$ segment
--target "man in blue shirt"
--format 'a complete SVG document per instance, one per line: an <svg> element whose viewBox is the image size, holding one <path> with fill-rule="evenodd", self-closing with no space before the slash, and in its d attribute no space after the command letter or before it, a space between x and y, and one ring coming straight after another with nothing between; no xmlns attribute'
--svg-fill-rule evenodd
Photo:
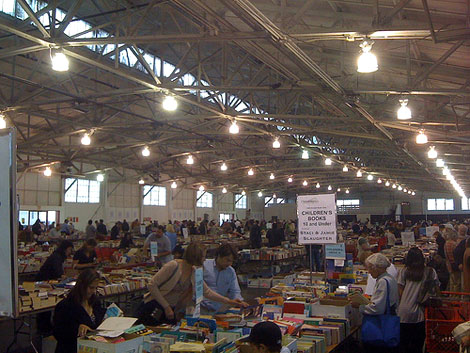
<svg viewBox="0 0 470 353"><path fill-rule="evenodd" d="M210 288L219 294L242 303L243 300L235 271L231 265L235 260L238 254L230 244L223 244L217 250L215 259L206 259L203 266L204 270L204 281ZM208 300L204 300L202 303L203 308L211 312L220 310L222 304Z"/></svg>

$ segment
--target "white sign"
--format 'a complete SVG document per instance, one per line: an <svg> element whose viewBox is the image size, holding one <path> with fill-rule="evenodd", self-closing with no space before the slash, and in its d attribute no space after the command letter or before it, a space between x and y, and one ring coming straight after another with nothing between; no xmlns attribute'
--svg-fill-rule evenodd
<svg viewBox="0 0 470 353"><path fill-rule="evenodd" d="M335 194L323 194L321 195L305 195L297 196L297 210L298 222L299 244L330 244L337 243L336 210L336 199Z"/></svg>
<svg viewBox="0 0 470 353"><path fill-rule="evenodd" d="M408 245L415 244L415 240L414 233L412 232L401 232L402 245Z"/></svg>
<svg viewBox="0 0 470 353"><path fill-rule="evenodd" d="M439 232L439 227L437 226L428 226L430 227L426 227L426 236L428 237L432 237L435 232Z"/></svg>
<svg viewBox="0 0 470 353"><path fill-rule="evenodd" d="M182 228L182 232L184 239L188 239L189 238L188 229L189 228L184 227L186 228Z"/></svg>

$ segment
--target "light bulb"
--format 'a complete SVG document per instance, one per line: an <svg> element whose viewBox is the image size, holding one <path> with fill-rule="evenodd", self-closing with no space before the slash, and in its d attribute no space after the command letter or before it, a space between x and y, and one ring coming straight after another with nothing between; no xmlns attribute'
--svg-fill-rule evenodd
<svg viewBox="0 0 470 353"><path fill-rule="evenodd" d="M48 167L46 167L43 173L45 174L43 175L47 177L51 176L52 172L50 168Z"/></svg>
<svg viewBox="0 0 470 353"><path fill-rule="evenodd" d="M240 193L244 196L246 195L246 194L245 190L244 190Z"/></svg>
<svg viewBox="0 0 470 353"><path fill-rule="evenodd" d="M403 190L404 193L407 193L408 191L405 187Z"/></svg>
<svg viewBox="0 0 470 353"><path fill-rule="evenodd" d="M150 151L148 147L146 146L142 149L141 154L142 152L142 156L147 157L150 155Z"/></svg>
<svg viewBox="0 0 470 353"><path fill-rule="evenodd" d="M224 193L227 193L227 189L224 187L223 186L222 193L226 194Z"/></svg>
<svg viewBox="0 0 470 353"><path fill-rule="evenodd" d="M436 167L441 168L443 168L445 165L445 163L443 159L438 158L437 160L436 158Z"/></svg>
<svg viewBox="0 0 470 353"><path fill-rule="evenodd" d="M201 186L200 184L199 191L201 191L201 192L205 190L205 188L202 184Z"/></svg>
<svg viewBox="0 0 470 353"><path fill-rule="evenodd" d="M378 65L376 56L371 52L373 42L365 41L360 45L362 49L362 53L359 57L357 63L357 71L360 73L370 73L374 72L378 70Z"/></svg>
<svg viewBox="0 0 470 353"><path fill-rule="evenodd" d="M349 194L350 190L349 192L349 189L346 189L345 193L348 194Z"/></svg>
<svg viewBox="0 0 470 353"><path fill-rule="evenodd" d="M290 177L286 180L290 183L293 181L292 177Z"/></svg>
<svg viewBox="0 0 470 353"><path fill-rule="evenodd" d="M302 153L302 159L309 159L309 154L307 150L303 150Z"/></svg>
<svg viewBox="0 0 470 353"><path fill-rule="evenodd" d="M258 197L260 197L260 199L263 195L263 194L260 190L258 193Z"/></svg>
<svg viewBox="0 0 470 353"><path fill-rule="evenodd" d="M304 185L302 186L307 186L308 184L308 183L305 179L302 184Z"/></svg>
<svg viewBox="0 0 470 353"><path fill-rule="evenodd" d="M56 53L52 55L51 59L52 65L52 70L60 72L64 72L69 70L69 61L63 52L57 52Z"/></svg>
<svg viewBox="0 0 470 353"><path fill-rule="evenodd" d="M271 173L269 179L273 180L274 178L275 180L275 177L273 173Z"/></svg>
<svg viewBox="0 0 470 353"><path fill-rule="evenodd" d="M326 158L324 161L324 164L328 166L330 166L332 164L332 160L330 158Z"/></svg>
<svg viewBox="0 0 470 353"><path fill-rule="evenodd" d="M275 149L279 149L281 146L280 142L278 138L274 138L276 139L273 141L272 147Z"/></svg>
<svg viewBox="0 0 470 353"><path fill-rule="evenodd" d="M385 186L388 186L386 187L390 186L390 182L387 180L385 184Z"/></svg>
<svg viewBox="0 0 470 353"><path fill-rule="evenodd" d="M374 177L372 177L374 176L370 174L367 176L367 180L372 181Z"/></svg>
<svg viewBox="0 0 470 353"><path fill-rule="evenodd" d="M417 195L416 194L414 191L410 194L413 196Z"/></svg>
<svg viewBox="0 0 470 353"><path fill-rule="evenodd" d="M141 178L139 181L140 186L141 185L144 185L145 183L144 179Z"/></svg>
<svg viewBox="0 0 470 353"><path fill-rule="evenodd" d="M234 134L238 134L239 132L239 126L238 126L236 121L233 121L231 124L230 128L229 129L229 133Z"/></svg>
<svg viewBox="0 0 470 353"><path fill-rule="evenodd" d="M82 138L81 140L81 144L86 146L90 145L91 141L91 139L88 133L85 133Z"/></svg>
<svg viewBox="0 0 470 353"><path fill-rule="evenodd" d="M252 168L249 169L247 174L250 176L253 176L254 174L254 172Z"/></svg>
<svg viewBox="0 0 470 353"><path fill-rule="evenodd" d="M104 180L104 175L102 174L98 174L97 177L97 181L99 182L103 182Z"/></svg>
<svg viewBox="0 0 470 353"><path fill-rule="evenodd" d="M4 114L0 114L0 129L5 129L6 127L6 121L3 115Z"/></svg>
<svg viewBox="0 0 470 353"><path fill-rule="evenodd" d="M408 120L412 118L411 110L407 107L408 99L404 99L399 101L401 105L399 109L397 111L397 119L400 120Z"/></svg>
<svg viewBox="0 0 470 353"><path fill-rule="evenodd" d="M226 164L224 163L223 163L220 168L222 172L223 171L226 171L228 168Z"/></svg>
<svg viewBox="0 0 470 353"><path fill-rule="evenodd" d="M408 194L412 194L411 190L408 190Z"/></svg>
<svg viewBox="0 0 470 353"><path fill-rule="evenodd" d="M419 144L426 144L428 141L428 139L424 132L425 131L419 131L418 135L416 137L416 143Z"/></svg>
<svg viewBox="0 0 470 353"><path fill-rule="evenodd" d="M317 182L316 187L317 189L321 187L320 185L321 184Z"/></svg>
<svg viewBox="0 0 470 353"><path fill-rule="evenodd" d="M187 158L186 162L189 166L190 165L194 164L194 160L192 156L193 155L189 155Z"/></svg>
<svg viewBox="0 0 470 353"><path fill-rule="evenodd" d="M327 189L330 191L332 190L332 188L330 184Z"/></svg>
<svg viewBox="0 0 470 353"><path fill-rule="evenodd" d="M349 170L348 166L346 165L344 165L342 171L344 172L348 172Z"/></svg>
<svg viewBox="0 0 470 353"><path fill-rule="evenodd" d="M436 150L435 151L435 146L431 146L428 152L428 158L433 159L437 158L438 154Z"/></svg>
<svg viewBox="0 0 470 353"><path fill-rule="evenodd" d="M382 182L383 181L379 178L377 181L378 184L381 184Z"/></svg>
<svg viewBox="0 0 470 353"><path fill-rule="evenodd" d="M356 174L357 177L362 177L362 173L361 170L358 170Z"/></svg>
<svg viewBox="0 0 470 353"><path fill-rule="evenodd" d="M172 190L173 189L176 189L177 188L177 184L174 180L171 185Z"/></svg>
<svg viewBox="0 0 470 353"><path fill-rule="evenodd" d="M337 192L340 192L341 190L341 188L337 188Z"/></svg>
<svg viewBox="0 0 470 353"><path fill-rule="evenodd" d="M397 189L400 191L403 189L401 185L398 185Z"/></svg>
<svg viewBox="0 0 470 353"><path fill-rule="evenodd" d="M162 105L163 109L167 111L174 111L177 109L178 105L178 103L174 96L168 95L163 99Z"/></svg>
<svg viewBox="0 0 470 353"><path fill-rule="evenodd" d="M276 194L273 194L272 198L275 199L277 198Z"/></svg>
<svg viewBox="0 0 470 353"><path fill-rule="evenodd" d="M397 187L396 183L395 185L394 183L392 186L393 189L396 189Z"/></svg>

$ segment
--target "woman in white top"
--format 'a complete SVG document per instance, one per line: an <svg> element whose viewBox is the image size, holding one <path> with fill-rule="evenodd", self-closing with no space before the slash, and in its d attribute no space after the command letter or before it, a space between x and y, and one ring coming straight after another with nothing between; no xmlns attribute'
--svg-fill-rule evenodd
<svg viewBox="0 0 470 353"><path fill-rule="evenodd" d="M412 247L408 252L405 261L405 268L401 269L398 276L398 285L400 297L400 304L398 310L398 314L400 318L401 351L408 353L421 353L425 338L425 323L424 308L420 302L424 299L425 292L434 290L435 293L439 293L439 282L437 274L433 268L425 266L425 261L422 251L416 247Z"/></svg>

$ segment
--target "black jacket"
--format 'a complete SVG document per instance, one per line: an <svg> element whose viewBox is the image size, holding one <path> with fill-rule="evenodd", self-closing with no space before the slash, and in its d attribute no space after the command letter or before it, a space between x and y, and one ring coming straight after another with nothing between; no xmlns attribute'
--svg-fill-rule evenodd
<svg viewBox="0 0 470 353"><path fill-rule="evenodd" d="M97 227L97 232L104 235L107 235L107 228L105 224L103 223L99 223Z"/></svg>
<svg viewBox="0 0 470 353"><path fill-rule="evenodd" d="M118 226L116 225L114 225L111 230L111 240L116 240L118 238L119 234L120 231Z"/></svg>
<svg viewBox="0 0 470 353"><path fill-rule="evenodd" d="M37 281L44 281L56 279L60 278L64 273L64 269L63 265L66 259L66 255L56 250L47 258L45 262L41 267L37 276Z"/></svg>
<svg viewBox="0 0 470 353"><path fill-rule="evenodd" d="M80 324L84 324L92 329L96 329L100 325L103 320L106 309L102 309L100 304L97 300L93 306L93 313L95 317L94 322L90 317L82 305L75 303L72 299L67 297L58 303L54 311L53 324L53 334L57 341L57 345L55 353L77 353L77 337Z"/></svg>
<svg viewBox="0 0 470 353"><path fill-rule="evenodd" d="M130 230L129 224L127 222L123 222L122 225L122 229L125 233L126 232Z"/></svg>

